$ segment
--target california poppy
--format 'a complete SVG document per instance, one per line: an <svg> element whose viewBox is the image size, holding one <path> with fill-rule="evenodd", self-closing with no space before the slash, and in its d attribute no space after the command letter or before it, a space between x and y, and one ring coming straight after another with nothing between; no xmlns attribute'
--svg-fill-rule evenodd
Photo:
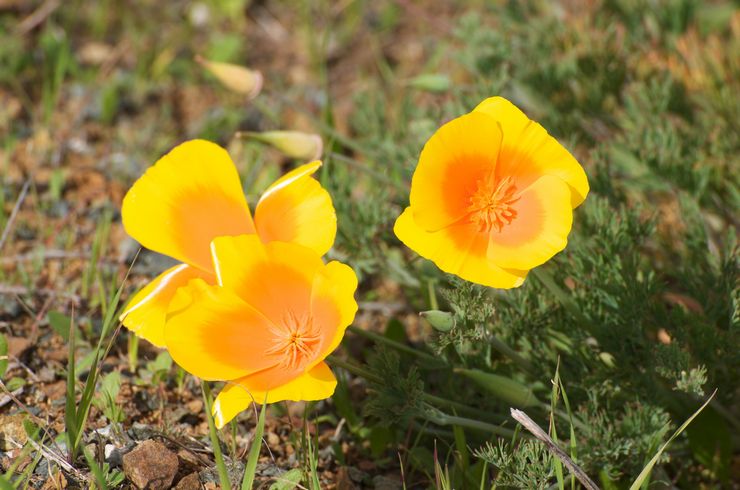
<svg viewBox="0 0 740 490"><path fill-rule="evenodd" d="M165 318L170 301L179 287L186 285L192 279L199 278L208 284L216 284L217 279L211 256L210 243L215 237L254 234L264 242L276 241L293 242L310 248L320 256L326 253L332 245L336 234L336 215L329 195L311 175L322 165L319 161L306 164L288 173L271 185L262 195L256 207L253 220L244 195L236 167L226 151L214 143L202 140L192 140L179 145L153 165L132 187L123 199L122 220L127 233L147 248L171 257L183 263L165 271L143 288L130 302L121 316L124 326L159 347L165 346L163 333Z"/></svg>
<svg viewBox="0 0 740 490"><path fill-rule="evenodd" d="M205 380L223 380L228 382L215 401L213 410L217 425L221 427L250 404L286 400L316 400L331 396L337 382L324 360L339 344L346 328L353 320L358 307L354 297L358 279L351 268L336 261L324 264L316 251L294 243L276 242L263 243L258 236L251 234L234 237L220 237L213 240L211 249L218 285L210 285L202 279L197 279L178 289L170 305L164 334L167 347L174 360L187 371Z"/></svg>
<svg viewBox="0 0 740 490"><path fill-rule="evenodd" d="M411 184L410 205L396 221L394 230L399 239L416 252L434 262L441 269L475 283L500 288L512 288L522 284L529 270L545 262L565 247L572 224L572 210L584 200L589 190L586 174L576 159L541 126L503 97L493 97L485 100L472 111L445 124L433 135L422 150Z"/></svg>

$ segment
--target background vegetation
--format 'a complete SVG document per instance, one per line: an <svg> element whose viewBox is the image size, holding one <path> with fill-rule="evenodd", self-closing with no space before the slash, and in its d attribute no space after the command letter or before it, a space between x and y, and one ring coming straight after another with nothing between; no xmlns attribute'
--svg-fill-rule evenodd
<svg viewBox="0 0 740 490"><path fill-rule="evenodd" d="M294 162L258 143L233 137L240 130L297 129L321 134L325 143L321 181L335 198L340 233L330 256L350 263L361 277L359 315L333 362L341 382L333 399L313 404L277 404L269 409L256 477L259 484L281 488L549 488L578 486L558 460L516 426L508 407L523 408L602 488L627 488L667 439L717 389L714 399L660 457L650 480L651 488L737 488L740 440L740 301L737 229L740 206L740 13L735 2L686 0L523 1L224 1L0 0L0 380L0 487L130 487L133 478L120 456L144 440L155 439L177 454L175 484L190 475L211 489L219 481L213 462L221 453L233 481L241 479L245 451L253 446L256 413L245 413L211 444L199 382L173 365L170 357L116 329L115 311L136 289L167 266L170 260L142 250L124 281L138 248L120 226L120 202L127 188L157 158L181 141L201 136L225 145L238 165L250 201ZM393 221L407 203L409 181L422 145L439 125L496 93L510 98L572 150L587 169L593 192L577 212L569 247L512 292L478 288L450 278L402 246L392 234ZM195 56L258 68L266 76L262 93L252 101L229 91L194 61Z"/></svg>

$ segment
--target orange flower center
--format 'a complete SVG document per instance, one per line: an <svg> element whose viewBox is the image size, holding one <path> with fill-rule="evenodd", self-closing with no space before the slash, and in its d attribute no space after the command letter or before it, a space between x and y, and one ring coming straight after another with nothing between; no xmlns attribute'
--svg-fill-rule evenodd
<svg viewBox="0 0 740 490"><path fill-rule="evenodd" d="M468 210L471 222L477 226L480 232L490 232L493 228L499 233L504 226L512 222L517 217L517 212L513 206L520 198L516 193L516 188L511 177L506 177L502 179L496 179L492 174L476 182L477 187L469 201Z"/></svg>
<svg viewBox="0 0 740 490"><path fill-rule="evenodd" d="M318 328L314 325L312 317L309 315L299 318L289 311L282 323L272 330L275 337L273 346L265 352L269 355L276 355L280 357L280 365L287 368L296 368L303 367L315 357L321 338Z"/></svg>

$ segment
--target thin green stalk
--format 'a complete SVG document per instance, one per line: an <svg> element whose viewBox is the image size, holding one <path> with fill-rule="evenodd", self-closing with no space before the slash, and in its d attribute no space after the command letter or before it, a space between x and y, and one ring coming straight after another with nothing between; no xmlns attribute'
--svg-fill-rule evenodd
<svg viewBox="0 0 740 490"><path fill-rule="evenodd" d="M251 490L253 486L256 470L258 460L262 443L262 439L264 431L265 420L265 416L267 409L267 395L265 395L265 399L261 408L251 448L250 448L241 487L242 490Z"/></svg>
<svg viewBox="0 0 740 490"><path fill-rule="evenodd" d="M216 427L212 415L211 406L212 408L212 397L208 381L202 380L201 383L203 398L205 406L206 416L209 428L209 433L220 482L223 490L231 490L231 484L222 453Z"/></svg>
<svg viewBox="0 0 740 490"><path fill-rule="evenodd" d="M510 359L522 368L529 373L533 373L533 367L531 363L502 341L494 336L489 336L489 342L493 348L497 350L497 351Z"/></svg>
<svg viewBox="0 0 740 490"><path fill-rule="evenodd" d="M531 271L532 275L555 296L556 300L586 329L591 331L591 324L588 319L583 313L569 294L561 287L557 284L551 274L541 266Z"/></svg>
<svg viewBox="0 0 740 490"><path fill-rule="evenodd" d="M508 438L514 437L514 430L477 420L463 417L445 414L434 415L432 421L440 425L452 425L490 433Z"/></svg>
<svg viewBox="0 0 740 490"><path fill-rule="evenodd" d="M368 331L355 326L351 326L347 329L356 334L385 345L394 349L414 356L420 359L439 364L444 363L441 359L433 355L413 348L374 332Z"/></svg>

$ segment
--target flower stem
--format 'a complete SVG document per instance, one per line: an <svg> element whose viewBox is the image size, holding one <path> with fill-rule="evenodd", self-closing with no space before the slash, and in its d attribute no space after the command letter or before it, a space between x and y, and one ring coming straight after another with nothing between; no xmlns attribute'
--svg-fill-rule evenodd
<svg viewBox="0 0 740 490"><path fill-rule="evenodd" d="M476 409L462 403L436 396L425 392L421 398L426 402L433 405L445 407L473 416L487 419L491 419L491 414ZM355 375L377 383L383 382L381 378L365 369L355 364L338 358L334 356L328 356L327 361L334 366L342 368Z"/></svg>
<svg viewBox="0 0 740 490"><path fill-rule="evenodd" d="M224 490L231 490L231 486L229 477L223 457L217 432L211 411L212 403L212 397L209 385L207 381L201 379L201 384L206 413L207 422L208 422L210 438L221 485Z"/></svg>
<svg viewBox="0 0 740 490"><path fill-rule="evenodd" d="M493 348L497 350L497 351L510 359L530 374L533 372L533 367L531 363L512 348L496 337L491 335L488 339Z"/></svg>
<svg viewBox="0 0 740 490"><path fill-rule="evenodd" d="M405 353L415 356L420 359L439 364L444 363L441 359L433 355L413 348L374 332L368 331L355 326L349 326L348 330L360 336L362 336L376 342L384 344L392 348Z"/></svg>

